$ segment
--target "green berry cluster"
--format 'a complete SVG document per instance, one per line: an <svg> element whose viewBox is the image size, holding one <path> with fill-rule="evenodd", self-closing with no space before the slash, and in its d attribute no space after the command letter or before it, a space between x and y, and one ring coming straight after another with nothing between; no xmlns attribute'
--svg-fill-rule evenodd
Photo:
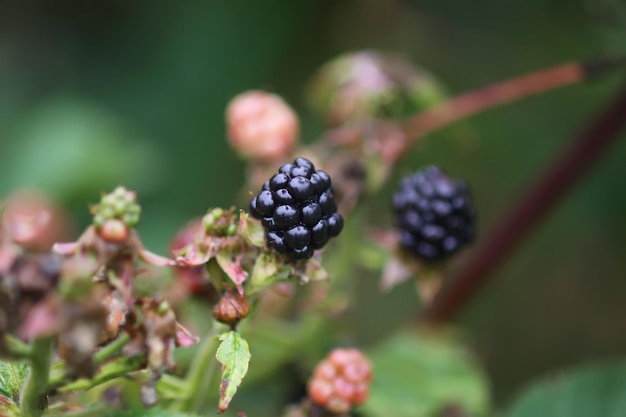
<svg viewBox="0 0 626 417"><path fill-rule="evenodd" d="M136 193L128 190L122 186L118 186L111 192L102 196L99 204L92 206L91 211L93 215L93 223L97 228L101 228L107 220L114 219L120 220L129 228L136 226L139 221L141 212L141 208L138 204L136 198Z"/></svg>
<svg viewBox="0 0 626 417"><path fill-rule="evenodd" d="M217 236L234 236L237 231L236 216L233 215L233 210L224 210L220 208L214 208L216 209L209 210L202 220L203 227L208 235Z"/></svg>

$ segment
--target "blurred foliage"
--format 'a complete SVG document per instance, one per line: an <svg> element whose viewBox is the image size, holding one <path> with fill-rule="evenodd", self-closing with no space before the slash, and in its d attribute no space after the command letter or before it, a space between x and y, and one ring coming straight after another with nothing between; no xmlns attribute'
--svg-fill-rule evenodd
<svg viewBox="0 0 626 417"><path fill-rule="evenodd" d="M47 101L43 107L25 115L25 122L16 128L11 145L2 155L2 165L7 167L0 183L0 189L5 196L17 184L36 187L63 201L88 201L94 199L94 190L108 190L123 182L134 189L148 191L155 188L159 179L158 161L154 145L133 135L121 126L104 111L92 107L88 104L70 100ZM10 161L20 161L11 165Z"/></svg>
<svg viewBox="0 0 626 417"><path fill-rule="evenodd" d="M447 408L454 408L476 416L485 415L488 409L489 399L486 378L467 353L461 349L453 338L432 334L426 331L419 334L412 332L399 333L368 353L375 369L375 378L371 388L371 395L368 401L363 407L363 412L369 416L422 417L433 416Z"/></svg>
<svg viewBox="0 0 626 417"><path fill-rule="evenodd" d="M510 411L506 413L506 417L529 417L533 416L552 417L575 417L592 416L615 417L626 415L626 363L618 363L614 362L557 374L546 380L533 386L517 400Z"/></svg>
<svg viewBox="0 0 626 417"><path fill-rule="evenodd" d="M4 0L0 2L0 185L2 194L22 186L41 186L87 224L86 202L96 202L100 193L120 183L138 190L144 211L139 230L148 246L163 253L176 230L211 206L246 205L236 197L245 175L244 166L228 149L224 137L223 114L228 99L247 88L265 88L284 95L302 114L304 140L311 141L321 133L321 122L305 112L301 97L309 78L321 64L339 53L367 47L401 53L434 74L451 93L459 93L511 76L569 61L626 53L626 6L620 0L534 0L511 2L480 0L465 3L435 0L265 1L191 1L176 3L62 0L57 2ZM460 321L472 334L471 345L486 367L497 402L501 404L532 377L572 363L626 352L626 320L623 308L626 302L626 229L623 161L626 157L626 145L623 139L496 276ZM623 77L617 75L532 98L479 116L450 127L420 144L398 169L397 177L423 164L438 163L473 185L483 233L516 198L547 160L606 101ZM379 294L376 275L357 270L351 288L356 300L346 317L328 325L338 342L378 343L417 315L416 297L405 285L384 296ZM294 378L279 358L276 386L245 384L239 398L256 404L254 416L272 415ZM368 202L367 210L380 226L389 224L388 201L395 184ZM332 342L325 339L311 350L320 352Z"/></svg>
<svg viewBox="0 0 626 417"><path fill-rule="evenodd" d="M20 388L28 372L28 368L26 364L22 363L18 363L0 362L0 394L7 397L16 402L19 400Z"/></svg>
<svg viewBox="0 0 626 417"><path fill-rule="evenodd" d="M174 413L170 411L158 409L146 409L142 408L140 409L129 410L124 412L116 411L111 413L106 417L193 417L192 415L184 413Z"/></svg>

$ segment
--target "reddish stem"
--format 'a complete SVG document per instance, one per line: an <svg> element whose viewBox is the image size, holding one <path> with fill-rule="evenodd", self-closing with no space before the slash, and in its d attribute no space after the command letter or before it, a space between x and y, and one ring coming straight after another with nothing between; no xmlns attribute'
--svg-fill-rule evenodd
<svg viewBox="0 0 626 417"><path fill-rule="evenodd" d="M487 281L490 275L538 224L542 219L570 189L578 179L584 175L598 158L619 136L620 131L626 127L626 86L617 95L616 99L574 140L566 142L569 146L550 163L545 171L538 177L525 195L515 204L490 234L484 239L485 243L466 267L435 301L434 305L427 313L427 318L433 321L440 322L452 319Z"/></svg>
<svg viewBox="0 0 626 417"><path fill-rule="evenodd" d="M406 121L406 134L414 141L433 131L472 115L497 106L508 103L536 94L583 80L587 74L586 66L578 63L569 63L556 67L542 70L500 82L457 96L431 109L421 112ZM407 147L412 145L408 142Z"/></svg>

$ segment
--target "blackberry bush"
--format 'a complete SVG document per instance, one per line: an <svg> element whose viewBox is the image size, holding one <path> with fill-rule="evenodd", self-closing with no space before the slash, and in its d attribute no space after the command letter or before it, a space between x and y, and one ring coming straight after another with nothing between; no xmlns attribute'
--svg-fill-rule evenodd
<svg viewBox="0 0 626 417"><path fill-rule="evenodd" d="M343 218L338 212L334 198L330 176L324 171L316 170L312 162L304 158L296 158L293 162L283 165L263 186L261 192L251 200L250 209L252 216L260 220L266 231L266 240L269 247L284 255L291 260L302 260L311 258L315 250L324 247L330 238L338 236L343 227Z"/></svg>
<svg viewBox="0 0 626 417"><path fill-rule="evenodd" d="M440 168L436 166L429 166L404 178L393 197L396 225L399 230L400 245L425 261L435 261L444 259L452 255L473 239L475 231L475 212L469 190L465 182L452 179Z"/></svg>

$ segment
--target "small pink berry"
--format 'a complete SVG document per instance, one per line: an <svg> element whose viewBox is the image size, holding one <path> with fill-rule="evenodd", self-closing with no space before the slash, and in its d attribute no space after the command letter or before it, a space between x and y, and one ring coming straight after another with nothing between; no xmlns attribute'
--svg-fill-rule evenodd
<svg viewBox="0 0 626 417"><path fill-rule="evenodd" d="M226 112L226 120L230 145L243 156L253 160L268 161L284 158L289 155L296 145L299 127L298 118L294 112L279 96L258 90L251 90L235 97L228 106Z"/></svg>
<svg viewBox="0 0 626 417"><path fill-rule="evenodd" d="M360 405L366 402L369 396L369 388L367 383L361 383L354 386L354 390L351 401L355 405Z"/></svg>
<svg viewBox="0 0 626 417"><path fill-rule="evenodd" d="M329 380L333 379L336 376L337 372L333 364L328 361L322 361L316 368L314 372L314 377Z"/></svg>
<svg viewBox="0 0 626 417"><path fill-rule="evenodd" d="M356 349L345 349L339 348L334 350L323 360L318 364L308 385L310 398L316 403L332 413L346 413L353 407L363 404L369 396L369 385L372 379L372 370L370 362L364 354Z"/></svg>
<svg viewBox="0 0 626 417"><path fill-rule="evenodd" d="M333 393L333 385L330 381L322 379L315 379L309 386L309 395L313 401L319 404L323 404L327 402L330 398Z"/></svg>
<svg viewBox="0 0 626 417"><path fill-rule="evenodd" d="M115 218L105 220L101 227L99 231L100 236L105 240L112 243L121 243L125 241L128 237L130 232L129 229L123 221Z"/></svg>
<svg viewBox="0 0 626 417"><path fill-rule="evenodd" d="M333 380L333 385L334 393L342 398L347 399L349 402L353 396L355 391L355 387L352 382L349 381L342 377L338 377Z"/></svg>
<svg viewBox="0 0 626 417"><path fill-rule="evenodd" d="M350 402L345 398L338 396L334 395L329 398L327 402L325 408L330 411L337 414L344 413L348 412L350 410L351 406Z"/></svg>

